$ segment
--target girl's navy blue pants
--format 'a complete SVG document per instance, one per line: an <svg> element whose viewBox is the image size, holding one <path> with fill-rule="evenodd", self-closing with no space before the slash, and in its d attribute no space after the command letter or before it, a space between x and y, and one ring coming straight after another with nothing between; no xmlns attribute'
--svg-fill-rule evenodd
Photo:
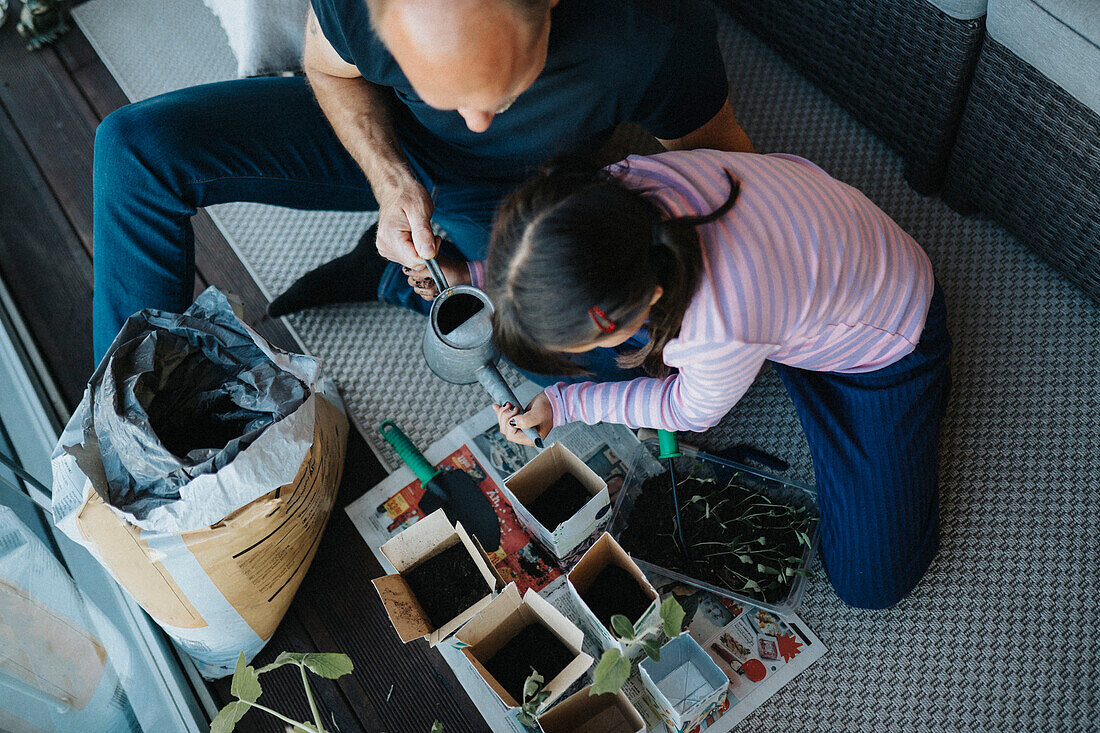
<svg viewBox="0 0 1100 733"><path fill-rule="evenodd" d="M915 350L896 363L872 372L857 374L814 372L774 364L793 401L807 438L814 466L821 523L821 555L831 583L842 600L852 606L878 609L894 605L911 591L929 567L938 548L939 526L938 441L950 390L948 359L953 344L947 330L944 297L937 283L925 326Z"/></svg>

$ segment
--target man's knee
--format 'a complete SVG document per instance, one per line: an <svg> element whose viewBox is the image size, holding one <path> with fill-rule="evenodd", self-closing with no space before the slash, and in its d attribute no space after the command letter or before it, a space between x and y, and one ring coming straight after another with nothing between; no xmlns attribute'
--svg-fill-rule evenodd
<svg viewBox="0 0 1100 733"><path fill-rule="evenodd" d="M121 107L106 116L97 128L95 134L93 175L101 182L107 177L123 178L131 185L140 184L134 177L142 171L153 171L162 162L169 165L184 159L188 133L181 114L173 114L171 103L159 97ZM156 177L163 180L168 169L156 172Z"/></svg>

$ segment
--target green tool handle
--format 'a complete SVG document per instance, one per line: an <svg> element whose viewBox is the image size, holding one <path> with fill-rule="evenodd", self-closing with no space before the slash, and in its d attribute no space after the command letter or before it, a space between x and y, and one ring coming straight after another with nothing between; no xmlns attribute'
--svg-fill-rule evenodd
<svg viewBox="0 0 1100 733"><path fill-rule="evenodd" d="M667 430L658 429L657 432L660 454L659 452L659 459L668 459L682 456L683 455L679 448L678 441L675 433Z"/></svg>
<svg viewBox="0 0 1100 733"><path fill-rule="evenodd" d="M434 478L441 473L423 455L411 441L392 420L386 420L379 425L379 430L384 438L395 450L425 487Z"/></svg>

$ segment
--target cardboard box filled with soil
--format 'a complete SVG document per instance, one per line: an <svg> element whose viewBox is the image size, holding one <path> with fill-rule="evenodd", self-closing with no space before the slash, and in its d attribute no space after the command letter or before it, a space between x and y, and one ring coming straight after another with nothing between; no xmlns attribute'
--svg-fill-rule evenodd
<svg viewBox="0 0 1100 733"><path fill-rule="evenodd" d="M642 733L646 728L644 720L623 692L591 695L591 686L586 686L537 718L543 733Z"/></svg>
<svg viewBox="0 0 1100 733"><path fill-rule="evenodd" d="M554 443L505 481L504 493L514 509L520 524L560 561L567 565L572 554L605 524L610 515L610 500L606 484L597 474L575 455L559 443Z"/></svg>
<svg viewBox="0 0 1100 733"><path fill-rule="evenodd" d="M615 615L624 615L634 627L636 638L640 639L661 626L659 596L640 568L608 533L604 533L568 574L568 588L578 610L581 624L589 634L595 638L603 650L617 648L630 659L642 652L641 645L633 645L625 649L612 633L611 618Z"/></svg>
<svg viewBox="0 0 1100 733"><path fill-rule="evenodd" d="M629 474L617 498L609 531L643 570L649 570L735 600L761 607L782 615L793 613L802 597L817 542L817 516L813 490L751 468L685 447L675 466L683 530L689 553L684 554L677 538L673 497L667 472L651 474L635 469ZM656 454L656 443L647 441L646 446Z"/></svg>
<svg viewBox="0 0 1100 733"><path fill-rule="evenodd" d="M494 590L501 584L491 565L460 524L451 525L442 509L438 510L383 544L380 550L398 572L373 580L394 627L404 643L425 636L433 647L449 636L491 601Z"/></svg>
<svg viewBox="0 0 1100 733"><path fill-rule="evenodd" d="M549 694L540 707L547 708L588 669L593 659L581 651L583 632L534 591L530 590L522 597L514 584L509 584L504 591L469 622L455 638L467 645L461 651L507 707L513 708L522 706L524 685L533 670L543 677L545 683L541 690Z"/></svg>

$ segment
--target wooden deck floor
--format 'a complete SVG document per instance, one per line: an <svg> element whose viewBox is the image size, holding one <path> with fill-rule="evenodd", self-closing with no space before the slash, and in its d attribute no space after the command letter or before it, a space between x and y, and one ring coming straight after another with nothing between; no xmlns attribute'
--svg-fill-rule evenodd
<svg viewBox="0 0 1100 733"><path fill-rule="evenodd" d="M32 53L25 50L11 18L0 30L0 277L13 297L68 411L78 403L91 370L92 224L91 166L95 125L127 100L78 28L69 32L55 46ZM427 733L434 719L442 722L449 733L488 729L438 654L421 642L403 646L392 630L369 579L382 574L378 564L342 509L385 475L361 437L353 429L345 473L336 508L311 567L286 618L257 661L265 664L282 651L342 651L353 657L356 673L336 683L317 682L322 706L342 732ZM205 213L196 216L196 291L212 284L243 296L248 322L282 348L296 349L296 344L280 322L260 319L268 304L237 257ZM302 720L311 718L297 673L288 668L265 676L265 704ZM239 730L283 731L282 724L253 710L241 722ZM219 704L228 700L227 680L210 686Z"/></svg>

